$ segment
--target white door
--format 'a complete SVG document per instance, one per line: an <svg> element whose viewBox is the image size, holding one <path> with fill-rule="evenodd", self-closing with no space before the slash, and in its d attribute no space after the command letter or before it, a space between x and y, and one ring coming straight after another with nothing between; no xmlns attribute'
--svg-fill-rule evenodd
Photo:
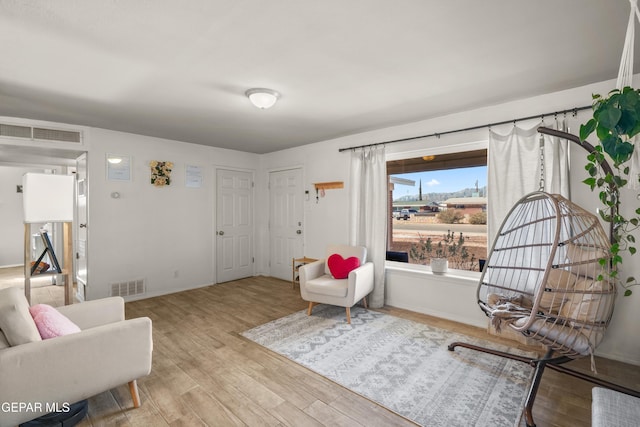
<svg viewBox="0 0 640 427"><path fill-rule="evenodd" d="M292 258L303 257L303 199L302 170L298 168L282 171L271 172L269 176L270 202L270 270L273 277L288 280L292 280Z"/></svg>
<svg viewBox="0 0 640 427"><path fill-rule="evenodd" d="M253 225L253 206L252 174L248 172L217 169L216 239L216 273L218 283L239 279L253 275L253 245L252 241Z"/></svg>
<svg viewBox="0 0 640 427"><path fill-rule="evenodd" d="M87 250L88 236L88 206L87 201L88 191L87 168L87 154L85 153L76 159L76 218L74 234L76 238L75 243L75 272L74 276L77 284L77 298L81 301L85 301L88 272L87 266L88 264Z"/></svg>

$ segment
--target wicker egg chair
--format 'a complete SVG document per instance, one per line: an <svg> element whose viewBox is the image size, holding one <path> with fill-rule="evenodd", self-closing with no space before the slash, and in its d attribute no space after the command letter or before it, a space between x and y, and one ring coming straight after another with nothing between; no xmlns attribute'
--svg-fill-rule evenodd
<svg viewBox="0 0 640 427"><path fill-rule="evenodd" d="M450 344L449 350L453 351L456 347L465 347L525 362L536 368L524 411L527 426L535 426L531 412L536 393L545 366L612 388L618 387L558 365L576 358L591 356L603 337L612 316L616 292L615 284L609 274L610 242L597 217L561 196L542 192L534 192L522 198L510 211L497 234L483 271L477 293L479 306L490 318L497 331L507 327L543 344L547 349L546 356L537 360L459 342Z"/></svg>
<svg viewBox="0 0 640 427"><path fill-rule="evenodd" d="M591 355L602 339L613 312L616 288L609 271L610 246L608 238L597 217L562 196L535 191L521 199L508 214L496 238L484 270L478 290L479 305L490 317L498 330L505 324L528 337L538 341L560 354L573 358Z"/></svg>

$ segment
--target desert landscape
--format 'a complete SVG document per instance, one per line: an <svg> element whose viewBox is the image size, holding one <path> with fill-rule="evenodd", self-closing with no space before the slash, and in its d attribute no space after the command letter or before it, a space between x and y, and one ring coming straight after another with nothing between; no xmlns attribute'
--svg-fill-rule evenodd
<svg viewBox="0 0 640 427"><path fill-rule="evenodd" d="M473 261L463 265L450 267L475 271L479 271L478 259L487 259L487 239L486 224L470 224L466 223L444 224L439 221L436 215L413 215L407 220L392 218L392 239L389 243L389 250L394 251L411 253L411 247L421 240L425 241L430 237L434 246L439 242L444 240L449 231L454 234L454 241L458 243L459 233L463 233L464 239L464 246ZM409 256L409 263L418 264L429 264L429 257L422 262Z"/></svg>

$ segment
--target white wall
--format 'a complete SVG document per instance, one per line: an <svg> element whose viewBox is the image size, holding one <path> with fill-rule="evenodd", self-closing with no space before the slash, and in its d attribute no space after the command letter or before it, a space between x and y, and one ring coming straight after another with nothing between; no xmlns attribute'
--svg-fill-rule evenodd
<svg viewBox="0 0 640 427"><path fill-rule="evenodd" d="M91 129L87 136L89 183L89 285L87 289L88 300L109 296L111 283L145 278L147 285L146 296L158 295L215 283L214 209L215 167L221 166L246 170L256 170L258 166L258 155L100 129ZM132 179L129 183L106 180L106 153L132 157ZM155 187L150 183L149 162L153 160L174 162L171 186ZM185 165L200 166L205 176L202 188L186 188L185 183ZM115 199L111 197L111 192L119 192L120 198Z"/></svg>
<svg viewBox="0 0 640 427"><path fill-rule="evenodd" d="M45 172L45 167L25 166L16 165L18 166L0 166L0 267L17 266L24 264L24 237L23 206L22 193L16 192L16 186L22 184L22 178L25 173L30 172ZM46 169L54 169L54 167L47 167Z"/></svg>
<svg viewBox="0 0 640 427"><path fill-rule="evenodd" d="M326 242L343 243L348 243L348 237L345 233L345 225L348 221L348 191L349 169L345 159L349 154L338 154L338 147L334 141L319 144L308 145L300 149L291 149L263 155L261 160L262 166L257 185L258 200L257 205L267 213L269 206L269 195L267 187L269 172L284 168L301 167L303 171L304 189L309 192L309 200L304 200L304 221L303 225L304 243L304 253L309 256L320 257L324 254ZM269 259L269 237L267 223L268 217L265 215L258 218L260 222L258 240L259 252L262 256L260 260L260 273L269 275L268 263ZM346 184L344 189L325 190L325 197L320 197L316 202L316 193L313 183L342 181Z"/></svg>
<svg viewBox="0 0 640 427"><path fill-rule="evenodd" d="M85 129L85 148L89 154L89 282L86 298L95 299L109 295L109 283L142 278L147 279L147 296L178 291L215 282L214 254L214 169L215 165L256 171L256 212L268 212L268 175L270 171L294 167L303 167L305 188L310 192L309 200L305 202L305 256L322 257L328 243L348 243L348 220L350 152L338 153L339 148L445 131L591 104L591 93L607 93L614 83L610 81L602 83L494 106L312 144L261 156L100 129ZM476 290L468 278L443 278L428 274L408 273L401 270L388 270L386 300L394 305L480 326L485 324L484 316L475 304ZM635 331L640 321L640 288L630 298L619 297L610 330L598 353L612 358L640 364L640 337ZM486 129L389 145L386 152L395 156L427 150L434 152L443 148L486 139ZM118 183L105 180L105 153L133 156L133 181L126 183ZM576 147L572 156L574 201L593 210L598 206L597 197L581 184L585 153ZM256 215L256 274L268 274L269 247L266 215ZM174 161L174 182L170 188L156 188L148 183L150 160ZM200 189L184 188L184 164L201 165L205 173L205 185ZM316 203L313 182L344 181L345 189L326 191L326 196ZM640 263L633 259L625 259L623 274L640 277ZM632 211L637 205L635 194L625 191L623 209ZM586 122L589 113L584 111L573 122ZM117 200L110 197L112 191L118 191L122 196ZM519 126L533 126L533 121Z"/></svg>
<svg viewBox="0 0 640 427"><path fill-rule="evenodd" d="M87 152L88 168L88 284L85 298L89 300L109 296L112 283L141 279L146 280L147 288L143 298L215 283L215 243L213 231L215 222L215 169L219 167L255 171L259 166L259 155L101 129L15 118L0 118L11 123L49 126L83 131L83 143L77 144L0 139L0 145L8 145L18 154L18 147L32 154L36 152L62 158L74 158L82 152ZM132 157L132 179L128 182L109 181L106 177L106 153ZM151 184L149 163L153 160L173 161L172 185L158 189ZM186 164L202 167L204 182L202 188L185 188L185 168ZM22 230L18 245L22 265ZM115 199L111 197L111 192L118 192L121 198Z"/></svg>
<svg viewBox="0 0 640 427"><path fill-rule="evenodd" d="M348 239L348 208L350 152L337 153L342 148L458 129L589 105L592 93L606 94L615 85L614 80L596 84L489 107L354 135L269 154L262 156L262 173L271 169L298 165L303 167L306 175L305 183L310 189L313 182L345 180L345 190L327 191L328 197L316 205L313 198L306 204L305 215L306 230L305 239L305 255L320 258L324 256L324 248L331 243L346 243ZM398 269L389 269L387 273L386 300L388 304L478 326L486 326L486 318L476 304L476 286L470 286L468 278L444 278L427 273L417 274ZM635 332L640 320L640 288L632 297L619 297L610 330L596 353L615 359L640 364L640 336ZM487 140L487 128L478 130L388 145L386 149L388 156L418 155L425 150L433 152L457 145ZM581 181L586 177L584 169L586 151L574 145L572 149L572 178L573 200L594 212L599 203L597 198ZM624 274L640 277L640 263L633 258L624 260ZM590 116L590 110L579 113L576 118L569 117L574 135L578 131L578 125L587 121ZM631 211L637 207L636 195L629 191L624 197L623 209ZM262 253L268 254L267 238L262 236L260 249ZM522 127L536 126L537 120L518 123ZM263 188L263 203L268 203L267 189ZM550 123L554 117L547 117L545 122ZM502 125L504 131L512 125Z"/></svg>

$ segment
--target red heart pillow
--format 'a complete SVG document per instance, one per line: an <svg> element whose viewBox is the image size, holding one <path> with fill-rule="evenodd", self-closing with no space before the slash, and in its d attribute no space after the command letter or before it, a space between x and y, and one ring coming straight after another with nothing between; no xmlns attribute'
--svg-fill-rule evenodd
<svg viewBox="0 0 640 427"><path fill-rule="evenodd" d="M345 259L339 254L332 254L327 261L328 267L332 275L336 279L344 279L348 277L349 272L359 267L360 266L360 262L359 258L355 257L350 257Z"/></svg>

